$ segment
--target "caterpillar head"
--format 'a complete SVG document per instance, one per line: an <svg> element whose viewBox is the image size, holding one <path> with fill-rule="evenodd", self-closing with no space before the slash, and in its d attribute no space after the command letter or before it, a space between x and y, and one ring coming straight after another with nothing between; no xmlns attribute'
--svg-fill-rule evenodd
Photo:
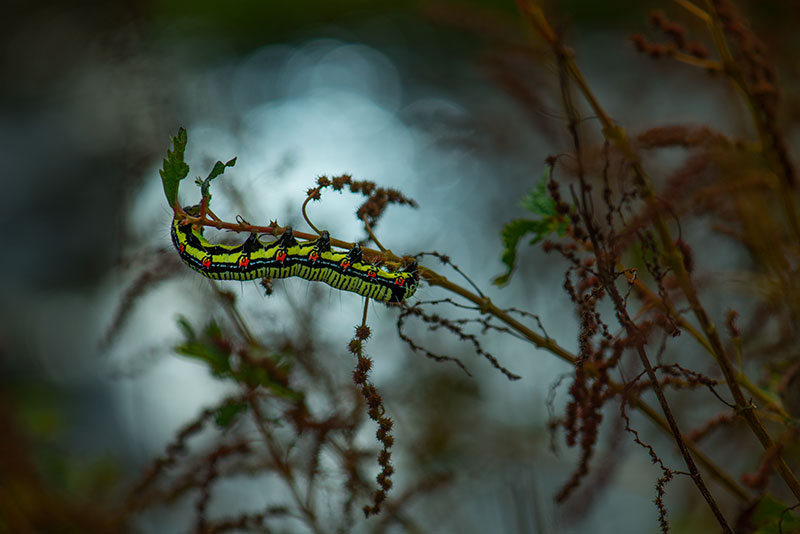
<svg viewBox="0 0 800 534"><path fill-rule="evenodd" d="M419 279L418 265L415 259L405 267L400 271L412 274L416 281Z"/></svg>

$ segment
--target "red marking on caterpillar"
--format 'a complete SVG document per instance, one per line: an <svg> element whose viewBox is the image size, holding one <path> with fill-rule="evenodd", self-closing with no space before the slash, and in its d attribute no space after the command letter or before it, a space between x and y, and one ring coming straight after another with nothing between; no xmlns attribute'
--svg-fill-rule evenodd
<svg viewBox="0 0 800 534"><path fill-rule="evenodd" d="M184 262L192 268L209 278L227 280L252 280L266 276L277 278L296 276L312 281L317 281L367 297L389 303L399 303L413 295L419 281L417 262L412 262L400 271L390 272L382 271L374 264L363 261L361 248L356 244L345 254L332 251L328 232L323 232L317 240L298 244L289 229L275 242L263 243L252 233L242 245L235 246L210 244L203 237L202 229L182 224L181 218L176 215L172 227L172 239Z"/></svg>

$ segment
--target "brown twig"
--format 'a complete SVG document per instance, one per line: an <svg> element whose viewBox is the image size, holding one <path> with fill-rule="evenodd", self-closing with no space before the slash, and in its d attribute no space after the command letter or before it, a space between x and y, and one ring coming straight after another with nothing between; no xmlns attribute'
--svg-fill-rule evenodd
<svg viewBox="0 0 800 534"><path fill-rule="evenodd" d="M574 365L577 358L549 337L538 334L513 317L511 313L498 307L487 297L475 294L434 271L421 266L419 275L431 285L440 287L477 305L481 312L494 316L536 346L549 352L561 359ZM221 221L211 221L187 215L180 207L174 206L175 212L189 224L195 224L240 232L249 232L279 235L285 230L276 224L268 227L251 225L244 223L232 223ZM748 493L706 455L689 443L688 445L693 454L712 476L734 495L743 500L749 499ZM669 426L664 418L645 402L638 398L628 402L639 410L662 430L669 431ZM384 258L388 261L399 262L403 259L388 250L383 252L364 247L364 253ZM353 243L332 239L332 244L338 247L347 249L352 248ZM610 380L608 388L617 393L621 393L624 387ZM316 239L318 236L295 231L295 236L304 239ZM586 367L588 373L596 373L591 364Z"/></svg>
<svg viewBox="0 0 800 534"><path fill-rule="evenodd" d="M642 197L652 207L653 221L663 251L665 262L675 275L710 345L740 412L765 449L771 448L774 442L755 411L745 397L736 379L736 373L724 349L716 328L699 300L696 289L685 267L682 255L675 245L666 222L661 214L651 180L630 143L624 129L615 123L599 103L569 52L563 46L550 26L542 10L529 0L517 0L519 4L533 26L553 49L556 55L563 58L567 71L602 124L604 136L618 147L630 166ZM800 501L800 483L781 456L774 464L796 498Z"/></svg>

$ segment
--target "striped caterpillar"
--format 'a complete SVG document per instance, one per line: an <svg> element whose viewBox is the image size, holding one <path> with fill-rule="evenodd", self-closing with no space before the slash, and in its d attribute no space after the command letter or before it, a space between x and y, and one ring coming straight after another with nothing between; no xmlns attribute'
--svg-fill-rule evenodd
<svg viewBox="0 0 800 534"><path fill-rule="evenodd" d="M202 228L196 229L190 224L182 224L182 216L176 215L173 220L171 233L172 241L184 263L206 277L221 280L252 280L262 278L283 278L295 276L311 281L321 281L334 288L355 293L376 300L391 303L399 303L412 296L418 287L419 278L416 261L397 272L388 272L370 263L363 262L362 251L357 243L349 252L336 252L332 250L328 232L323 232L319 238L313 241L298 243L289 227L275 242L261 243L256 234L251 234L242 245L235 246L210 244L204 237Z"/></svg>

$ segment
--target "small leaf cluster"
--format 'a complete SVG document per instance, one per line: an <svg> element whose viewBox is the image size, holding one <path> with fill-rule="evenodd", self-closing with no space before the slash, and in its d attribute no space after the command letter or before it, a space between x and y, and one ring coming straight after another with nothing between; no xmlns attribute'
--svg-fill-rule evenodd
<svg viewBox="0 0 800 534"><path fill-rule="evenodd" d="M297 399L303 394L288 387L288 367L279 354L268 354L262 357L256 358L251 355L246 347L235 347L224 334L219 324L214 320L209 321L202 331L197 333L185 318L179 316L178 323L183 331L185 340L175 347L176 352L184 356L204 362L215 377L230 378L250 388L263 386L279 397L290 399ZM219 416L225 422L244 410L229 406L227 411Z"/></svg>
<svg viewBox="0 0 800 534"><path fill-rule="evenodd" d="M788 507L766 493L758 502L755 506L750 517L750 526L754 528L754 534L776 534L783 533L800 532L800 516L792 513L793 507Z"/></svg>
<svg viewBox="0 0 800 534"><path fill-rule="evenodd" d="M177 207L179 186L180 182L188 175L190 168L185 159L185 152L188 141L188 135L185 128L180 127L176 136L171 138L173 149L167 151L167 155L159 172L167 201L172 208ZM205 179L196 178L195 182L201 189L202 198L207 202L211 199L210 184L213 180L224 173L227 168L235 165L237 159L235 157L226 162L217 161L208 175Z"/></svg>
<svg viewBox="0 0 800 534"><path fill-rule="evenodd" d="M507 284L515 268L518 247L520 240L530 234L534 234L528 244L535 245L551 234L556 233L560 236L564 236L569 224L566 214L561 212L558 205L548 192L547 185L552 168L547 166L541 181L521 200L521 206L538 217L533 219L516 219L509 222L505 225L501 233L503 246L501 260L507 269L505 273L496 277L493 281L494 285L502 286Z"/></svg>

